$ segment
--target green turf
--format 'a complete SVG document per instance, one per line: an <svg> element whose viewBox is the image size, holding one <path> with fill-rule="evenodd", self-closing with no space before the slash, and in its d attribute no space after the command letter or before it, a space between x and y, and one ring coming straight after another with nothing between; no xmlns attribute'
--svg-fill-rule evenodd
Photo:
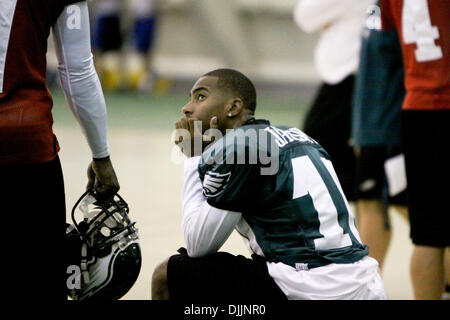
<svg viewBox="0 0 450 320"><path fill-rule="evenodd" d="M179 93L175 92L161 96L143 95L127 93L105 93L105 99L107 104L108 116L108 126L118 128L147 128L150 130L169 130L173 129L173 124L182 116L181 109L184 104L188 101L187 93ZM259 98L256 117L268 119L274 124L280 124L299 127L301 126L307 103L306 98L298 95L290 95L282 93L278 94L271 93L266 95L262 94ZM56 89L52 91L54 102L53 114L55 123L62 124L66 126L75 126L77 125L66 104L64 96L60 90Z"/></svg>

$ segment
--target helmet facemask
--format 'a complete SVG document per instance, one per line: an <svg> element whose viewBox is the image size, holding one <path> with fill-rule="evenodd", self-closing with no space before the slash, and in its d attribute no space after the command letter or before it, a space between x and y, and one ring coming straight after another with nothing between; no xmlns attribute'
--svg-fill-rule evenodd
<svg viewBox="0 0 450 320"><path fill-rule="evenodd" d="M129 207L122 197L118 194L108 203L100 204L88 190L77 202L73 208L72 213L73 224L67 230L71 229L72 235L75 231L81 240L80 254L82 259L79 264L81 275L81 285L77 288L71 290L69 295L74 300L95 299L118 299L128 291L134 283L140 271L141 261L140 247L138 241L138 230L129 218ZM76 219L76 214L82 213L81 219Z"/></svg>

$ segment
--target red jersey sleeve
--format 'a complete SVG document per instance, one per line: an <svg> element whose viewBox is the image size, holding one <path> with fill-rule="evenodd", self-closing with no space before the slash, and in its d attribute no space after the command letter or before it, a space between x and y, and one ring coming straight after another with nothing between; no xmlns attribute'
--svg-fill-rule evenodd
<svg viewBox="0 0 450 320"><path fill-rule="evenodd" d="M384 30L395 29L396 25L393 13L392 14L392 9L391 4L392 6L392 1L388 0L381 0L380 3L381 15L382 29Z"/></svg>
<svg viewBox="0 0 450 320"><path fill-rule="evenodd" d="M0 65L0 75L2 82L0 93L0 164L22 164L44 162L52 160L59 150L59 145L52 129L53 120L51 112L53 104L52 98L46 84L46 64L47 40L51 29L66 6L83 0L41 0L37 1L21 0L7 1L9 11L1 12L6 23L0 24L0 42L2 46L0 56L3 61Z"/></svg>

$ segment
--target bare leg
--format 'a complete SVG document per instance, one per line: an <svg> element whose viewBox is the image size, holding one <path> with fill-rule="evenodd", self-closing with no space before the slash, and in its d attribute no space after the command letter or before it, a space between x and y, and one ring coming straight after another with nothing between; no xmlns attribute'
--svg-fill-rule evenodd
<svg viewBox="0 0 450 320"><path fill-rule="evenodd" d="M152 300L169 300L169 291L167 283L167 271L168 259L167 259L156 267L153 274L152 278L152 282L151 295Z"/></svg>
<svg viewBox="0 0 450 320"><path fill-rule="evenodd" d="M405 221L409 224L409 214L407 206L393 205L392 206L399 214L404 220Z"/></svg>
<svg viewBox="0 0 450 320"><path fill-rule="evenodd" d="M445 282L446 286L445 294L443 295L443 299L450 300L450 255L450 247L447 247L444 254L444 268L446 283Z"/></svg>
<svg viewBox="0 0 450 320"><path fill-rule="evenodd" d="M384 212L383 204L378 200L358 200L357 205L358 219L357 217L358 228L362 242L369 246L369 255L378 261L380 269L381 271L382 269L385 257L390 243L391 235L391 230L388 223L387 213Z"/></svg>
<svg viewBox="0 0 450 320"><path fill-rule="evenodd" d="M416 245L413 250L413 253L411 259L410 272L414 291L415 299L420 300L437 300L441 299L444 289L445 278L444 273L444 254L445 248L442 248Z"/></svg>

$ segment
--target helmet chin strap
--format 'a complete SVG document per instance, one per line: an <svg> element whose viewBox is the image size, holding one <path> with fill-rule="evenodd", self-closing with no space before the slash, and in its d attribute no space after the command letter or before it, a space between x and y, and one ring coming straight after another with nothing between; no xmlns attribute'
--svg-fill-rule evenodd
<svg viewBox="0 0 450 320"><path fill-rule="evenodd" d="M85 197L84 197L80 204L79 209L83 212L84 218L87 222L88 221L94 217L90 215L89 205L95 203L96 199L90 194L89 194Z"/></svg>
<svg viewBox="0 0 450 320"><path fill-rule="evenodd" d="M97 209L91 209L88 207L96 202L95 196L89 194L84 197L80 204L79 209L83 214L84 220L86 222L88 222L96 216L102 209L95 210ZM83 276L83 280L85 284L89 283L90 279L89 272L87 267L88 251L87 243L83 242L81 248L81 259L80 268Z"/></svg>
<svg viewBox="0 0 450 320"><path fill-rule="evenodd" d="M81 247L81 262L80 267L83 277L84 283L86 283L86 284L90 282L89 272L87 268L87 244L83 242L82 246Z"/></svg>

